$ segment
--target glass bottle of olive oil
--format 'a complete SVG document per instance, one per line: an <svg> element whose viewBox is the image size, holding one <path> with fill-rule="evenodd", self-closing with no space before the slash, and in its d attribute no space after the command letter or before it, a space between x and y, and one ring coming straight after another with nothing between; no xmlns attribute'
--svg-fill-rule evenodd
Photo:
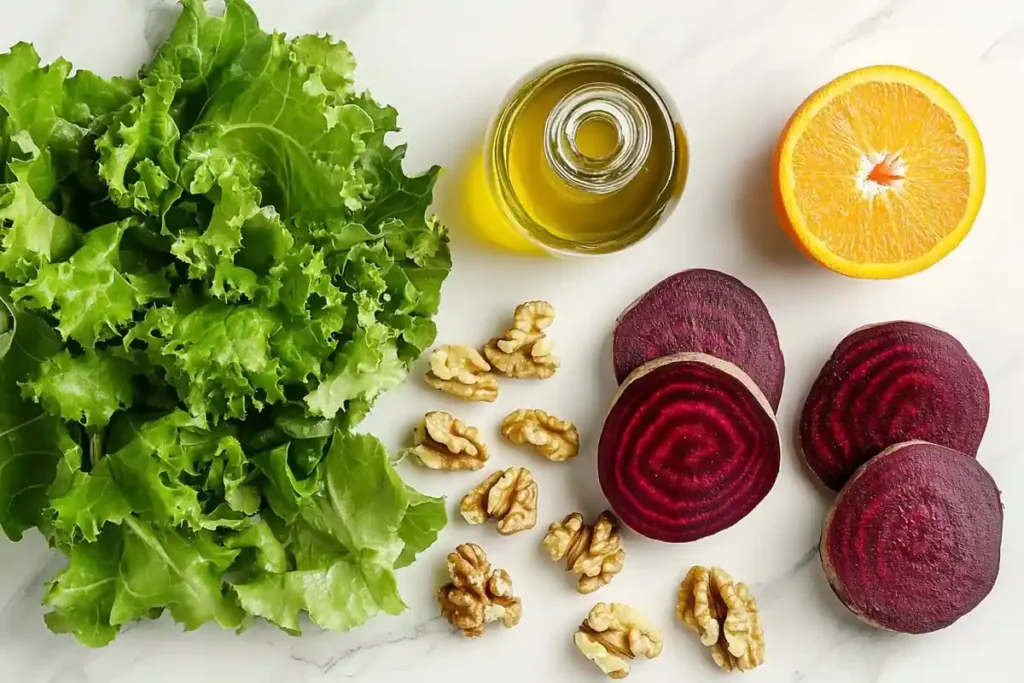
<svg viewBox="0 0 1024 683"><path fill-rule="evenodd" d="M552 253L597 254L620 250L647 236L669 214L681 194L687 170L686 138L674 108L649 80L633 68L605 58L582 57L558 62L531 73L504 103L489 132L484 162L488 186L503 219L531 242Z"/></svg>

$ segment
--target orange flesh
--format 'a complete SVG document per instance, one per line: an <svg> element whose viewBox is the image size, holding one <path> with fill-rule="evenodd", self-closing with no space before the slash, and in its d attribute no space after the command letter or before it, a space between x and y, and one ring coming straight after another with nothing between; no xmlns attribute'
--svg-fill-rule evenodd
<svg viewBox="0 0 1024 683"><path fill-rule="evenodd" d="M905 262L928 254L961 223L968 211L971 191L970 152L953 118L920 90L901 82L869 82L858 84L828 102L809 121L793 151L792 162L795 201L802 214L806 230L834 254L851 262L889 264Z"/></svg>

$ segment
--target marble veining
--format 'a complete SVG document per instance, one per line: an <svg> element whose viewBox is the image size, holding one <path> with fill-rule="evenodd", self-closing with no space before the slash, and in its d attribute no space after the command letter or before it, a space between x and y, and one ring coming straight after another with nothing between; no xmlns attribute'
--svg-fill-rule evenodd
<svg viewBox="0 0 1024 683"><path fill-rule="evenodd" d="M970 680L1013 682L1024 565L1020 498L1024 493L1020 415L1024 402L1024 325L1017 314L1024 290L1019 264L1024 245L1019 205L1024 149L1024 4L1016 0L718 0L587 0L492 2L470 0L252 0L263 25L290 33L323 32L348 41L360 63L357 82L399 109L410 169L440 162L449 169L438 190L437 209L452 228L456 259L438 320L441 341L470 342L490 337L498 315L524 299L543 295L560 309L553 335L566 365L543 389L511 387L496 405L463 410L472 422L491 429L507 411L535 403L577 423L583 436L583 454L569 466L539 466L541 526L575 509L593 516L604 506L593 465L595 438L613 388L606 335L618 311L654 281L684 267L707 266L735 273L762 294L777 321L789 371L780 414L785 456L779 483L764 503L738 526L696 544L668 547L628 535L626 570L594 596L577 596L570 581L539 549L541 530L507 539L454 518L438 544L399 577L408 612L397 618L380 618L350 634L324 633L310 625L299 639L260 623L240 636L211 626L186 634L168 619L129 627L108 648L93 651L45 630L40 602L45 582L63 563L36 534L16 545L0 538L0 681L23 683L317 683L349 681L484 680L493 683L602 679L573 649L570 635L595 600L621 600L640 607L666 631L666 652L657 660L638 663L629 681L714 680L721 675L696 640L674 620L676 588L691 563L719 564L752 587L764 613L768 663L742 680L766 683L938 683ZM896 318L920 319L948 329L960 338L986 371L991 386L993 415L979 456L1003 488L1006 511L1002 574L992 594L975 612L943 632L914 638L873 630L851 617L832 595L818 564L817 540L829 498L809 482L793 446L794 425L810 381L839 338L860 324ZM557 262L523 260L487 251L467 233L458 203L460 175L506 88L536 63L572 51L608 51L651 69L676 99L691 139L692 171L683 203L664 231L628 253L594 260ZM807 94L842 71L877 62L903 63L935 76L957 94L981 129L988 162L988 193L974 233L952 256L920 276L884 283L850 281L806 263L783 237L771 214L768 166L771 148L786 118ZM165 36L178 11L172 0L0 0L0 50L20 40L32 41L46 60L60 55L106 75L133 73ZM438 615L434 595L447 551L464 541L479 542L510 575L526 609L520 626L472 642L455 635ZM364 426L395 448L419 415L438 406L437 396L414 380L385 396ZM436 475L403 465L401 474L426 493L449 496L451 510L476 478L471 474ZM525 456L512 448L495 448L494 464L507 467Z"/></svg>

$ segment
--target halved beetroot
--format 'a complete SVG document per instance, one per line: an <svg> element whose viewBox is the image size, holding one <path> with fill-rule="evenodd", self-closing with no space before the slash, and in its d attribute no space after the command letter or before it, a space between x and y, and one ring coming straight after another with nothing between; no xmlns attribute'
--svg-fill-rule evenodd
<svg viewBox="0 0 1024 683"><path fill-rule="evenodd" d="M808 396L800 422L800 444L808 466L826 486L838 491L860 465L892 444L915 440L933 442L975 457L989 417L989 389L979 366L954 337L934 327L914 322L898 321L867 326L853 332L840 343L821 371Z"/></svg>
<svg viewBox="0 0 1024 683"><path fill-rule="evenodd" d="M637 367L661 357L684 352L704 353L727 361L737 366L752 378L767 398L773 410L777 410L781 399L785 367L776 327L763 301L755 292L733 276L715 270L691 269L673 275L663 280L630 305L619 318L613 334L613 358L616 376L620 384Z"/></svg>
<svg viewBox="0 0 1024 683"><path fill-rule="evenodd" d="M739 522L762 501L776 482L780 468L780 440L772 408L756 384L734 364L699 353L685 353L658 359L635 370L620 387L604 423L598 447L599 480L610 505L623 523L645 537L668 542L689 542L712 535Z"/></svg>
<svg viewBox="0 0 1024 683"><path fill-rule="evenodd" d="M905 633L927 633L950 625L976 607L991 591L999 570L1003 515L999 490L989 473L973 457L927 442L909 442L890 447L860 468L843 489L826 520L820 546L823 567L834 592L851 611L872 626Z"/></svg>

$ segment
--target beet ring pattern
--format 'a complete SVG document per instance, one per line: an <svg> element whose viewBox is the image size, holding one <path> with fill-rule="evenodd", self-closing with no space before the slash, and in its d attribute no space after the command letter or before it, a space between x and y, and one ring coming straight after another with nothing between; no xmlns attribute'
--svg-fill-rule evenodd
<svg viewBox="0 0 1024 683"><path fill-rule="evenodd" d="M894 446L865 464L843 489L825 523L820 547L823 567L834 592L849 609L872 626L907 633L927 633L948 626L977 606L990 593L999 570L1003 515L998 488L986 470L974 458L934 444L915 442Z"/></svg>
<svg viewBox="0 0 1024 683"><path fill-rule="evenodd" d="M732 364L701 354L679 354L642 366L623 383L604 424L598 448L599 477L603 492L620 520L636 532L653 539L669 542L687 542L710 536L739 522L765 498L779 476L781 443L771 407L752 380Z"/></svg>
<svg viewBox="0 0 1024 683"><path fill-rule="evenodd" d="M892 444L917 440L936 443L975 457L989 417L989 390L981 369L962 345L948 333L923 324L899 321L873 325L853 332L840 343L819 374L807 398L800 421L800 446L810 470L828 487L838 491L861 465Z"/></svg>

